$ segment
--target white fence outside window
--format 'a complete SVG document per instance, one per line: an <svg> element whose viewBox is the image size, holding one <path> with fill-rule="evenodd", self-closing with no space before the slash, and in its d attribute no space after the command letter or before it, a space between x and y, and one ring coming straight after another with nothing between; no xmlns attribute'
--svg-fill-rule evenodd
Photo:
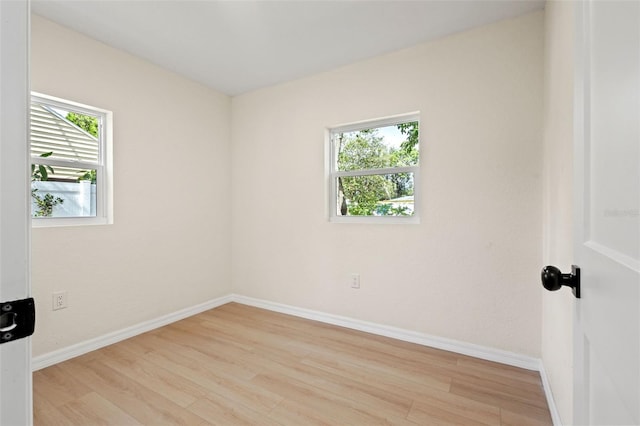
<svg viewBox="0 0 640 426"><path fill-rule="evenodd" d="M85 217L96 216L96 184L92 184L90 181L72 182L40 181L35 181L31 183L31 189L37 189L36 194L41 197L48 193L55 198L61 198L63 202L54 206L52 216L50 217ZM38 206L32 196L32 212L36 213Z"/></svg>

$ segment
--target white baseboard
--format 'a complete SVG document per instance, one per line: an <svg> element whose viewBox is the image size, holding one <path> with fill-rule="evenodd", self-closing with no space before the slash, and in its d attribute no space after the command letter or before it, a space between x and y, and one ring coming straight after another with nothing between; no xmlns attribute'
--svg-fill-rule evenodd
<svg viewBox="0 0 640 426"><path fill-rule="evenodd" d="M231 296L234 302L313 320L397 339L466 355L486 360L526 369L540 372L542 384L554 426L562 426L558 410L554 400L544 366L540 359L515 353L421 333L417 332L326 313L291 306L235 294Z"/></svg>
<svg viewBox="0 0 640 426"><path fill-rule="evenodd" d="M41 355L32 358L32 370L35 371L56 364L132 337L169 324L228 303L234 300L232 295L227 295L187 308L120 330L116 331L82 342L54 351Z"/></svg>
<svg viewBox="0 0 640 426"><path fill-rule="evenodd" d="M491 348L430 335L423 333L355 319L296 307L235 294L231 296L234 302L313 320L366 332L457 353L521 368L538 371L540 367L540 359L498 349Z"/></svg>
<svg viewBox="0 0 640 426"><path fill-rule="evenodd" d="M562 426L562 424L558 409L555 402L548 377L544 365L544 363L540 360L538 369L540 373L542 383L544 391L554 426Z"/></svg>

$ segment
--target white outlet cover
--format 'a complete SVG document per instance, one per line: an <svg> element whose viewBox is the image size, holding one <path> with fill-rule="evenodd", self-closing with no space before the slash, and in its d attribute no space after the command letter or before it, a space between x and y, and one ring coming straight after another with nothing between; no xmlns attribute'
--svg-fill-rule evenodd
<svg viewBox="0 0 640 426"><path fill-rule="evenodd" d="M358 274L352 274L351 277L351 288L358 289L360 288L360 275Z"/></svg>
<svg viewBox="0 0 640 426"><path fill-rule="evenodd" d="M52 305L53 310L57 310L66 308L67 306L67 292L65 291L63 292L57 292L53 293L52 301L53 307Z"/></svg>

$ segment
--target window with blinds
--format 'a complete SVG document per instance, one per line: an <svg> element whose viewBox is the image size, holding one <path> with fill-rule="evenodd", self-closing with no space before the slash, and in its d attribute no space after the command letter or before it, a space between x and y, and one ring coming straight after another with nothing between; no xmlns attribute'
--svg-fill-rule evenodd
<svg viewBox="0 0 640 426"><path fill-rule="evenodd" d="M70 219L90 219L98 223L110 223L110 213L109 199L111 172L107 168L110 146L111 112L101 109L45 95L32 93L30 115L31 191L32 216L36 225L66 225L87 223L86 220L79 221Z"/></svg>

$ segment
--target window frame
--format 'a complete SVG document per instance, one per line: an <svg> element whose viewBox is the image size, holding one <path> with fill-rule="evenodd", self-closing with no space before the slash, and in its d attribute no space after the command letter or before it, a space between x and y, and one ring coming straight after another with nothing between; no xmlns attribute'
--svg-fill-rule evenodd
<svg viewBox="0 0 640 426"><path fill-rule="evenodd" d="M419 206L420 168L422 162L419 156L418 164L414 166L391 167L375 169L362 169L350 171L337 171L337 154L334 139L334 134L386 127L411 122L417 122L420 127L420 111L407 113L328 127L325 131L326 148L325 155L327 162L326 173L328 181L328 193L327 214L329 222L336 223L405 224L420 224ZM338 191L337 178L342 177L382 175L399 173L413 173L414 197L414 206L413 215L409 216L346 216L338 215L337 208ZM418 149L420 150L422 143L421 131L419 126L418 143Z"/></svg>
<svg viewBox="0 0 640 426"><path fill-rule="evenodd" d="M99 151L98 155L99 159L97 163L86 161L73 161L64 159L34 156L31 151L31 114L29 114L29 148L30 164L39 164L52 166L78 168L90 170L96 169L96 215L81 217L31 217L32 228L47 227L77 226L94 225L104 225L113 224L113 178L112 143L113 113L108 110L32 91L29 103L30 107L33 101L38 102L54 108L59 108L71 112L98 117L99 130L98 135Z"/></svg>

